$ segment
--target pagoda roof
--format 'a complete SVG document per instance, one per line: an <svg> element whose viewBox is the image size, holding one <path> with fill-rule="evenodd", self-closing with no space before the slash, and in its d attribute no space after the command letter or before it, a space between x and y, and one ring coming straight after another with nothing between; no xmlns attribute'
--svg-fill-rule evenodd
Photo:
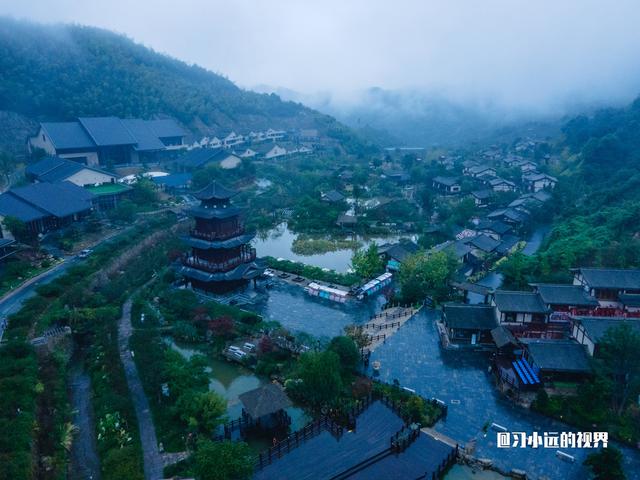
<svg viewBox="0 0 640 480"><path fill-rule="evenodd" d="M231 198L238 193L227 188L219 183L214 181L204 188L194 193L195 198L202 200L211 200L215 199L220 200L227 200Z"/></svg>
<svg viewBox="0 0 640 480"><path fill-rule="evenodd" d="M209 240L203 239L193 236L183 237L186 244L192 247L200 249L225 249L234 248L248 243L255 237L255 233L247 233L224 240Z"/></svg>
<svg viewBox="0 0 640 480"><path fill-rule="evenodd" d="M239 280L243 279L247 280L255 278L262 274L265 269L262 265L255 261L242 264L239 265L230 271L213 273L191 267L184 265L180 266L178 272L187 277L204 282L215 282Z"/></svg>

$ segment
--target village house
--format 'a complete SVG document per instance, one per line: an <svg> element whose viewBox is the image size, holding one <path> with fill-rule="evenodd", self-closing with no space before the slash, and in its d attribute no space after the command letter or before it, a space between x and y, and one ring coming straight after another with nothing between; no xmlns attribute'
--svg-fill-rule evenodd
<svg viewBox="0 0 640 480"><path fill-rule="evenodd" d="M464 175L470 174L468 173L471 168L479 166L478 162L474 160L466 160L462 162L462 170Z"/></svg>
<svg viewBox="0 0 640 480"><path fill-rule="evenodd" d="M339 192L335 190L331 190L331 191L321 193L321 200L325 202L332 203L337 203L345 201L345 196Z"/></svg>
<svg viewBox="0 0 640 480"><path fill-rule="evenodd" d="M622 305L623 311L625 317L640 317L640 294L623 293L619 295L619 300Z"/></svg>
<svg viewBox="0 0 640 480"><path fill-rule="evenodd" d="M240 144L244 143L244 137L232 131L232 132L225 136L223 140L222 139L223 147L226 148L230 148Z"/></svg>
<svg viewBox="0 0 640 480"><path fill-rule="evenodd" d="M432 182L432 186L436 191L445 195L453 195L459 193L461 190L461 186L457 179L453 177L436 176Z"/></svg>
<svg viewBox="0 0 640 480"><path fill-rule="evenodd" d="M478 224L476 228L478 232L485 234L497 240L501 240L503 236L511 232L512 232L512 226L503 222L499 220L491 221L493 220L483 220Z"/></svg>
<svg viewBox="0 0 640 480"><path fill-rule="evenodd" d="M529 212L524 209L520 208L508 208L506 209L500 209L490 212L487 216L488 219L493 220L499 220L510 225L515 229L523 225L528 222L530 216Z"/></svg>
<svg viewBox="0 0 640 480"><path fill-rule="evenodd" d="M258 152L250 148L246 148L246 149L239 151L234 152L234 154L241 158L253 158L257 156Z"/></svg>
<svg viewBox="0 0 640 480"><path fill-rule="evenodd" d="M556 284L535 283L531 285L535 292L539 294L546 307L556 314L561 313L576 315L591 315L599 305L597 300L586 292L581 286L576 285Z"/></svg>
<svg viewBox="0 0 640 480"><path fill-rule="evenodd" d="M598 356L598 347L601 340L607 331L625 324L630 326L640 334L640 320L620 317L603 317L577 316L572 318L572 337L578 342L586 346L589 355L594 356Z"/></svg>
<svg viewBox="0 0 640 480"><path fill-rule="evenodd" d="M210 165L218 165L224 169L232 169L237 167L242 162L241 158L229 151L224 149L198 148L189 151L175 161L184 170L193 170L201 168L205 168Z"/></svg>
<svg viewBox="0 0 640 480"><path fill-rule="evenodd" d="M477 178L483 176L487 176L494 177L496 176L496 172L495 168L485 165L479 165L477 166L473 166L468 169L465 174L474 178Z"/></svg>
<svg viewBox="0 0 640 480"><path fill-rule="evenodd" d="M494 251L497 255L502 256L506 256L516 251L521 240L520 238L514 235L503 235L500 240L500 244L496 247Z"/></svg>
<svg viewBox="0 0 640 480"><path fill-rule="evenodd" d="M490 188L495 192L508 192L516 190L516 185L512 182L502 178L492 178L487 181Z"/></svg>
<svg viewBox="0 0 640 480"><path fill-rule="evenodd" d="M270 141L275 142L282 140L286 137L286 131L282 130L277 130L269 128L265 133L265 138Z"/></svg>
<svg viewBox="0 0 640 480"><path fill-rule="evenodd" d="M214 136L214 137L210 139L207 145L206 144L207 148L212 148L216 149L221 148L223 147L223 143L221 139L220 139L216 136Z"/></svg>
<svg viewBox="0 0 640 480"><path fill-rule="evenodd" d="M471 192L471 197L474 201L475 205L482 208L488 206L494 198L494 191L489 189L481 190Z"/></svg>
<svg viewBox="0 0 640 480"><path fill-rule="evenodd" d="M459 240L455 241L449 240L432 247L429 251L432 252L445 252L449 253L460 262L464 264L470 262L470 254L473 248L466 243L465 244L465 240Z"/></svg>
<svg viewBox="0 0 640 480"><path fill-rule="evenodd" d="M29 152L34 153L38 148L49 155L72 159L90 166L137 163L152 158L159 152L175 148L182 148L186 133L172 120L160 120L120 119L116 117L82 117L73 122L49 122L41 123L38 133L28 139Z"/></svg>
<svg viewBox="0 0 640 480"><path fill-rule="evenodd" d="M518 155L509 154L503 158L502 161L503 165L508 168L517 167L520 163L524 161L524 158Z"/></svg>
<svg viewBox="0 0 640 480"><path fill-rule="evenodd" d="M526 173L533 172L537 170L537 164L534 162L530 160L522 160L520 161L515 163L512 165L520 169L522 173Z"/></svg>
<svg viewBox="0 0 640 480"><path fill-rule="evenodd" d="M479 261L483 261L487 259L495 250L500 243L500 241L493 238L487 235L482 234L468 239L467 238L466 242L472 249L471 253L475 259Z"/></svg>
<svg viewBox="0 0 640 480"><path fill-rule="evenodd" d="M419 250L419 246L413 242L408 240L403 240L399 242L391 244L387 243L378 247L378 251L380 256L385 262L387 270L394 271L399 270L401 264L410 256L418 252Z"/></svg>
<svg viewBox="0 0 640 480"><path fill-rule="evenodd" d="M277 159L285 157L288 153L286 149L276 144L267 144L256 148L260 157L268 160Z"/></svg>
<svg viewBox="0 0 640 480"><path fill-rule="evenodd" d="M557 179L554 177L544 173L533 172L523 176L523 183L528 191L534 192L534 193L544 189L553 189L557 183Z"/></svg>
<svg viewBox="0 0 640 480"><path fill-rule="evenodd" d="M496 314L500 324L511 324L524 326L527 324L546 324L549 318L550 310L543 302L540 296L536 293L531 292L498 290L494 293L491 304L496 307Z"/></svg>
<svg viewBox="0 0 640 480"><path fill-rule="evenodd" d="M553 382L581 382L591 375L592 370L586 347L578 342L565 340L554 340L521 338L520 341L524 348L523 358L529 363L542 384L546 386L552 386Z"/></svg>
<svg viewBox="0 0 640 480"><path fill-rule="evenodd" d="M442 317L446 332L450 343L454 344L486 346L492 344L493 340L490 331L498 326L494 307L487 305L472 305L451 303L443 305Z"/></svg>
<svg viewBox="0 0 640 480"><path fill-rule="evenodd" d="M48 183L44 182L10 189L0 195L0 223L2 230L2 238L13 238L12 233L5 229L4 222L7 217L15 218L23 222L28 230L33 235L43 234L80 220L90 213L93 207L94 196L89 191L70 182Z"/></svg>
<svg viewBox="0 0 640 480"><path fill-rule="evenodd" d="M336 223L339 227L344 228L354 227L358 222L357 217L353 215L345 213L339 215L337 220Z"/></svg>
<svg viewBox="0 0 640 480"><path fill-rule="evenodd" d="M45 157L39 161L26 167L25 171L25 175L27 179L33 182L47 182L52 183L68 181L81 187L99 185L107 183L115 183L118 177L114 174L70 160L59 157Z"/></svg>
<svg viewBox="0 0 640 480"><path fill-rule="evenodd" d="M599 315L608 316L613 316L621 310L623 306L619 296L622 294L640 294L640 270L628 269L582 268L571 269L574 274L573 284L582 286L586 292L597 299L600 306Z"/></svg>

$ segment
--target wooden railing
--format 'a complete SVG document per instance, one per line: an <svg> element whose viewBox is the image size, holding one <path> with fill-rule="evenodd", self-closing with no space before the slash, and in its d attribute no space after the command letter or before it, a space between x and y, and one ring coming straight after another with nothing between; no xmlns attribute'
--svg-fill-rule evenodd
<svg viewBox="0 0 640 480"><path fill-rule="evenodd" d="M381 324L369 323L362 325L362 328L366 329L370 328L376 330L381 330L390 328L399 327L401 323L401 322L397 321L399 322L394 322Z"/></svg>
<svg viewBox="0 0 640 480"><path fill-rule="evenodd" d="M213 231L204 231L198 230L194 228L189 230L189 234L194 237L205 240L214 241L220 241L228 239L245 233L245 229L244 225L239 225L239 226L228 229Z"/></svg>
<svg viewBox="0 0 640 480"><path fill-rule="evenodd" d="M184 257L183 263L188 266L199 269L215 273L218 272L224 272L241 264L256 260L256 251L253 247L243 252L237 257L227 261L221 262L212 262L198 258L200 257L188 256Z"/></svg>

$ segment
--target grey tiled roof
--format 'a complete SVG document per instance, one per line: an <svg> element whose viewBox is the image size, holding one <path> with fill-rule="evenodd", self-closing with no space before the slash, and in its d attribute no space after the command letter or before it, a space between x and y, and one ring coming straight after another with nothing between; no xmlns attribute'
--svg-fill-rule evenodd
<svg viewBox="0 0 640 480"><path fill-rule="evenodd" d="M133 145L137 143L136 140L118 117L79 117L79 121L96 145L101 146L128 145Z"/></svg>
<svg viewBox="0 0 640 480"><path fill-rule="evenodd" d="M146 121L139 119L123 119L121 122L133 137L136 142L135 149L138 151L153 151L165 149L165 146L150 126L148 121Z"/></svg>
<svg viewBox="0 0 640 480"><path fill-rule="evenodd" d="M247 412L252 418L256 419L286 408L292 405L291 401L280 386L270 383L256 389L245 392L238 397Z"/></svg>
<svg viewBox="0 0 640 480"><path fill-rule="evenodd" d="M541 298L537 293L530 292L497 290L494 294L494 300L498 309L502 312L540 313L547 313L548 311Z"/></svg>
<svg viewBox="0 0 640 480"><path fill-rule="evenodd" d="M219 183L214 181L202 189L194 193L195 198L202 200L210 200L214 199L223 200L230 199L238 193L224 186Z"/></svg>
<svg viewBox="0 0 640 480"><path fill-rule="evenodd" d="M469 329L490 330L494 328L498 325L495 314L495 310L494 306L482 305L450 304L443 305L443 312L445 324L450 328Z"/></svg>
<svg viewBox="0 0 640 480"><path fill-rule="evenodd" d="M44 122L41 126L57 150L74 149L88 149L95 148L95 143L83 128L78 122Z"/></svg>
<svg viewBox="0 0 640 480"><path fill-rule="evenodd" d="M624 324L628 324L633 328L640 333L640 319L632 318L608 317L575 317L576 321L582 324L589 337L596 343L599 341L610 328L614 328Z"/></svg>
<svg viewBox="0 0 640 480"><path fill-rule="evenodd" d="M69 182L51 183L43 182L12 189L0 195L0 213L5 216L12 216L26 222L49 216L61 218L74 214L90 210L94 196L86 190Z"/></svg>
<svg viewBox="0 0 640 480"><path fill-rule="evenodd" d="M557 340L523 339L521 341L526 347L529 353L531 360L541 369L550 372L563 372L586 373L591 372L591 367L587 351L585 346L576 342Z"/></svg>
<svg viewBox="0 0 640 480"><path fill-rule="evenodd" d="M531 284L536 288L545 304L556 305L579 306L589 306L594 307L598 306L598 301L593 297L586 293L581 286L573 285L541 284Z"/></svg>
<svg viewBox="0 0 640 480"><path fill-rule="evenodd" d="M116 177L115 175L68 159L57 157L46 157L41 160L29 166L25 169L26 173L38 179L39 181L52 183L64 181L73 175L85 169Z"/></svg>
<svg viewBox="0 0 640 480"><path fill-rule="evenodd" d="M185 136L186 132L172 119L160 119L156 120L151 120L145 121L150 127L153 132L160 138L179 137Z"/></svg>
<svg viewBox="0 0 640 480"><path fill-rule="evenodd" d="M578 269L589 286L596 288L629 289L633 290L640 289L640 270L610 269L585 268Z"/></svg>

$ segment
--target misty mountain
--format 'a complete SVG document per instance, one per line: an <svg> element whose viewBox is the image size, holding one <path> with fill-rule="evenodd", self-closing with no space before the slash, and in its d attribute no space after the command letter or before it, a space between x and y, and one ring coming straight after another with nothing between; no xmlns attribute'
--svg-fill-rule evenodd
<svg viewBox="0 0 640 480"><path fill-rule="evenodd" d="M190 65L135 43L127 37L102 29L73 25L41 25L0 17L0 109L5 112L4 119L14 118L17 122L5 122L2 128L11 134L0 135L1 140L11 137L21 144L25 136L15 138L17 132L23 132L30 122L45 120L69 120L79 116L109 116L152 118L158 116L172 116L197 134L224 134L232 130L242 132L272 128L316 128L350 146L359 142L350 130L329 116L295 103L281 100L277 95L261 94L241 89L224 77L195 65Z"/></svg>
<svg viewBox="0 0 640 480"><path fill-rule="evenodd" d="M527 133L539 136L550 136L558 133L562 118L561 113L545 114L511 110L486 102L481 104L469 101L455 101L438 94L413 90L389 90L374 88L348 95L335 96L328 92L305 94L282 88L272 88L262 85L255 90L267 93L276 93L284 99L302 103L323 112L334 116L368 138L375 138L382 146L458 146L474 142L485 142L513 138Z"/></svg>

